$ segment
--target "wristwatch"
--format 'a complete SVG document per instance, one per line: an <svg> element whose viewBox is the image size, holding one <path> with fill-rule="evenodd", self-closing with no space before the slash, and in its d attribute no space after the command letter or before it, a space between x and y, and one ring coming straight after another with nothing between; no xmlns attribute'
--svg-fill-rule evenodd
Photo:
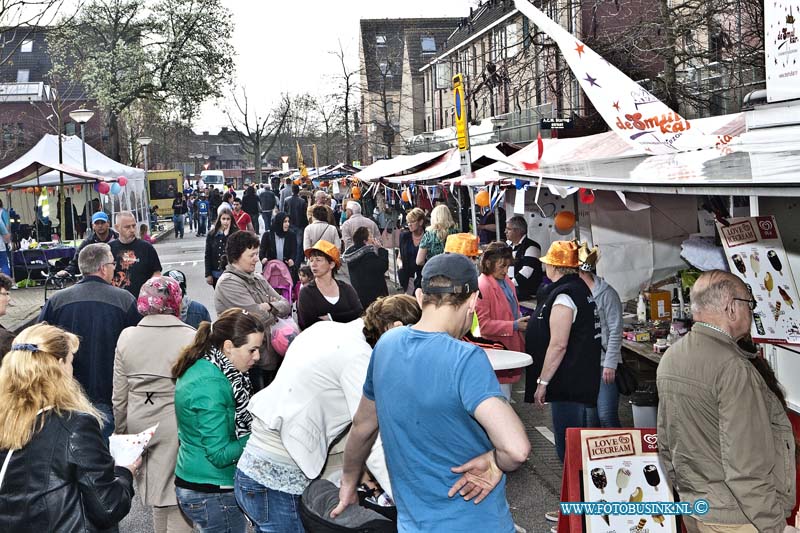
<svg viewBox="0 0 800 533"><path fill-rule="evenodd" d="M545 385L545 386L549 385L549 381L544 380L540 378L538 378L536 382L538 383L536 384Z"/></svg>

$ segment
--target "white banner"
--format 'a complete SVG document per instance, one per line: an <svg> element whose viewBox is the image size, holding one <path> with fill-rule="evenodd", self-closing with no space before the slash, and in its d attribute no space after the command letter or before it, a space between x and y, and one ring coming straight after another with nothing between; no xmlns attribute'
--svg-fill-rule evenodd
<svg viewBox="0 0 800 533"><path fill-rule="evenodd" d="M767 97L769 103L793 99L800 97L800 65L797 64L799 44L795 26L795 12L800 16L800 0L781 0L777 2L764 2L765 45Z"/></svg>

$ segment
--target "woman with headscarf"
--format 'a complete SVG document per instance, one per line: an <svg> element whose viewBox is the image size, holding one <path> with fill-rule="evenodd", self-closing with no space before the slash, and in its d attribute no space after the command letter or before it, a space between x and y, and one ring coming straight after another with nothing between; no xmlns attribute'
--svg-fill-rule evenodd
<svg viewBox="0 0 800 533"><path fill-rule="evenodd" d="M174 403L175 388L171 369L184 347L192 343L196 331L179 319L183 294L177 281L167 276L148 279L142 287L137 302L137 310L143 317L138 325L124 329L117 343L115 358L112 401L116 434L136 434L156 424L158 427L149 444L136 480L138 492L144 504L153 507L154 529L156 533L191 531L191 524L186 521L177 505L174 482L174 472L178 450L178 442Z"/></svg>
<svg viewBox="0 0 800 533"><path fill-rule="evenodd" d="M290 218L285 212L279 212L272 220L270 231L263 234L261 238L259 250L259 258L262 265L266 265L268 261L276 259L284 262L289 268L295 282L297 282L297 266L294 261L297 256L297 235L295 231L290 228Z"/></svg>
<svg viewBox="0 0 800 533"><path fill-rule="evenodd" d="M94 408L73 376L73 358L79 347L78 337L59 328L45 324L37 324L22 331L16 338L0 369L0 464L2 468L0 491L0 532L34 531L43 533L54 531L116 531L116 526L129 512L133 495L133 478L140 463L139 459L131 466L116 466L101 431L102 415Z"/></svg>
<svg viewBox="0 0 800 533"><path fill-rule="evenodd" d="M181 509L199 531L242 533L246 532L246 519L238 505L233 490L235 467L250 435L252 418L247 408L252 391L247 373L258 360L264 335L263 323L252 314L240 308L232 308L221 314L213 324L202 322L191 344L184 349L172 370L172 375L177 380L175 390L175 412L180 443L175 471L176 496Z"/></svg>

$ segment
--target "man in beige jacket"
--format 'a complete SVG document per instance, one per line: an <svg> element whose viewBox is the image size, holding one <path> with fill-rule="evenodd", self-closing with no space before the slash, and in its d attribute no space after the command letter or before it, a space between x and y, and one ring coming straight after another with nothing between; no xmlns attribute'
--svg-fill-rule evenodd
<svg viewBox="0 0 800 533"><path fill-rule="evenodd" d="M707 502L708 513L684 517L688 532L773 533L798 530L785 524L795 502L795 481L794 441L788 419L778 399L749 358L755 356L739 348L736 342L749 333L756 303L743 282L732 274L720 270L703 273L692 288L691 299L695 324L689 333L666 352L658 367L657 382L660 399L658 414L659 453L663 464L682 501L696 502L701 499Z"/></svg>

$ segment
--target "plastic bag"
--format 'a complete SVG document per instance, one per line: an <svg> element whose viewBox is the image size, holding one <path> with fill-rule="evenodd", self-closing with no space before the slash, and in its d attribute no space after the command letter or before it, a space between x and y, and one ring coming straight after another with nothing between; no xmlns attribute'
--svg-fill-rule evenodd
<svg viewBox="0 0 800 533"><path fill-rule="evenodd" d="M289 346L294 339L300 332L299 327L293 318L280 318L271 328L270 335L271 344L277 355L284 357Z"/></svg>

